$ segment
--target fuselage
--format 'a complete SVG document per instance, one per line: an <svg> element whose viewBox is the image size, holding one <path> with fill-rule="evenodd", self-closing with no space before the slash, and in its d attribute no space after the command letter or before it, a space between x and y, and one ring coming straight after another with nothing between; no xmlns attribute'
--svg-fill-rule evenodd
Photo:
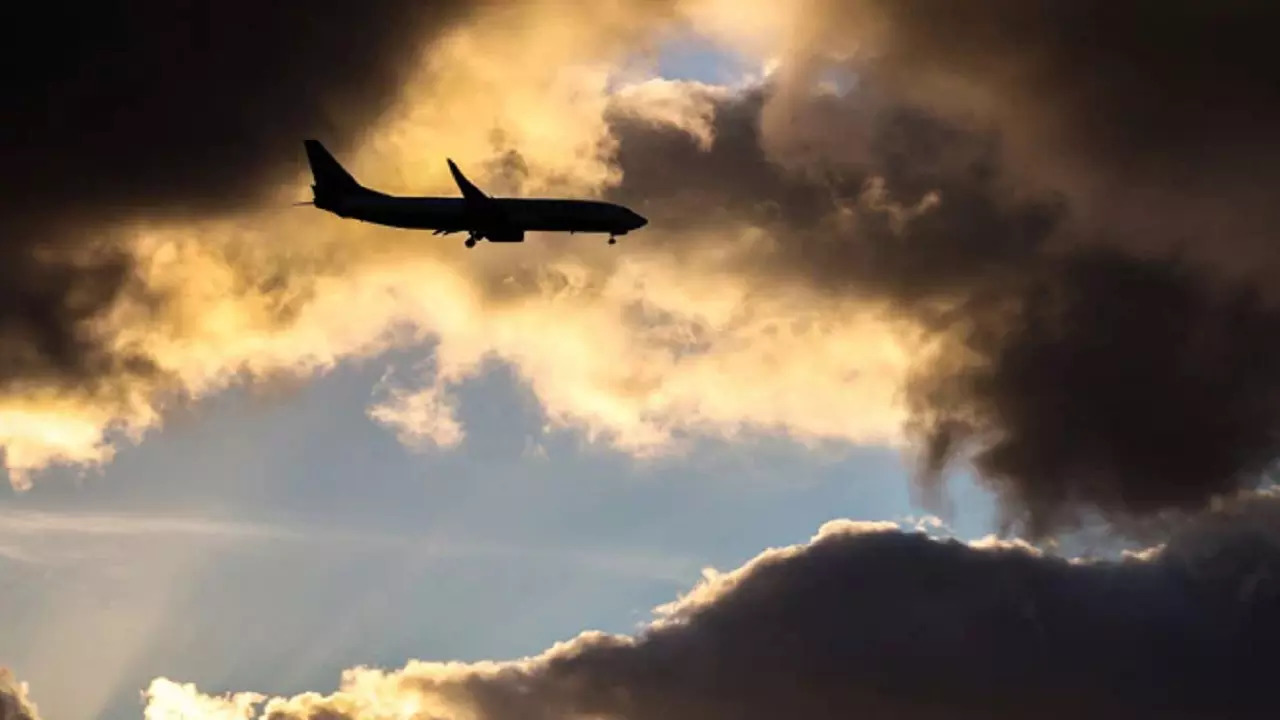
<svg viewBox="0 0 1280 720"><path fill-rule="evenodd" d="M616 242L615 237L643 227L648 220L622 205L592 200L491 197L471 183L450 158L447 165L463 197L408 197L391 195L362 186L316 139L306 139L304 143L313 175L313 206L343 217L399 228L435 231L439 233L468 232L466 247L473 247L480 238L503 243L522 242L526 232L608 233L610 245Z"/></svg>
<svg viewBox="0 0 1280 720"><path fill-rule="evenodd" d="M444 197L413 197L393 196L370 191L366 193L344 195L320 206L340 216L393 227L451 232L467 231L488 220L513 229L528 231L624 234L646 224L645 218L622 206L599 201L563 199L517 198L493 198L487 202L493 205L477 215L465 199Z"/></svg>

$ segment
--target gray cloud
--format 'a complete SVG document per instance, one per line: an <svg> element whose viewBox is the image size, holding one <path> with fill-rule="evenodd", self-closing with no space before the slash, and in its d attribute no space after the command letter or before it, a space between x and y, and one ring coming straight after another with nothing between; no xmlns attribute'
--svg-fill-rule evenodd
<svg viewBox="0 0 1280 720"><path fill-rule="evenodd" d="M1275 168L1255 161L1276 151L1270 143L1259 148L1256 141L1271 137L1280 112L1280 100L1273 91L1278 73L1268 61L1272 37L1267 28L1280 17L1274 4L1258 0L1239 0L1211 5L1140 0L1119 5L1098 0L1054 0L1033 5L1007 0L960 6L940 0L860 0L850 3L819 2L826 48L849 46L846 40L856 37L866 42L862 69L893 85L895 92L946 110L993 118L1017 144L1038 144L1050 152L1075 154L1081 163L1114 171L1129 167L1135 176L1170 172L1195 175L1217 169L1237 177L1241 172L1275 174Z"/></svg>
<svg viewBox="0 0 1280 720"><path fill-rule="evenodd" d="M474 717L492 720L594 716L632 720L700 718L852 717L937 718L1262 718L1274 712L1268 680L1280 634L1280 504L1276 495L1241 499L1182 527L1166 546L1111 561L1065 561L1014 543L942 541L882 524L831 523L805 545L766 551L735 572L715 577L663 611L661 619L634 638L587 633L532 659L507 663L450 664L414 663L379 680L372 671L353 670L345 689L332 696L307 695L268 702L264 715L270 718L359 718L375 692L380 706L413 708L437 718Z"/></svg>
<svg viewBox="0 0 1280 720"><path fill-rule="evenodd" d="M766 228L778 237L777 245L744 260L742 271L785 281L804 281L832 291L891 298L911 306L968 291L997 273L1034 263L1064 215L1063 201L1057 196L1019 197L1003 172L998 138L959 129L917 108L880 104L879 99L858 94L809 96L806 106L796 109L802 124L818 127L776 154L769 145L780 141L761 128L769 105L779 93L778 85L770 84L743 93L714 100L713 143L702 152L693 136L676 127L652 123L621 111L612 117L623 181L611 191L617 199L643 207L664 230L692 230L735 220ZM657 243L673 236L656 232ZM678 253L681 243L672 241L669 248Z"/></svg>
<svg viewBox="0 0 1280 720"><path fill-rule="evenodd" d="M1200 559L1193 551L1209 549L1193 538L1147 562L1075 565L1012 548L976 549L895 532L834 532L791 554L767 554L756 560L732 588L709 604L688 606L669 626L648 633L635 644L590 640L551 659L536 674L472 688L488 718L516 717L541 705L547 718L580 712L635 718L884 716L908 718L1014 717L1128 717L1147 713L1170 717L1261 717L1268 707L1264 668L1280 635L1275 580L1255 580L1280 569L1275 534L1255 538L1241 532Z"/></svg>
<svg viewBox="0 0 1280 720"><path fill-rule="evenodd" d="M704 152L686 131L618 111L613 119L624 178L614 197L642 206L654 219L654 240L732 219L765 228L778 242L740 259L742 271L766 282L799 283L828 292L882 302L926 329L938 352L922 356L905 390L924 484L935 489L952 461L969 461L1005 502L1009 523L1038 536L1099 512L1122 527L1166 513L1199 509L1214 496L1264 485L1280 453L1280 320L1269 288L1277 266L1274 205L1255 192L1276 175L1269 118L1280 117L1280 98L1261 89L1280 85L1271 64L1260 64L1273 5L1230 3L1210 9L1137 2L1119 10L1102 3L988 4L960 9L928 2L819 5L810 57L791 58L796 67L751 94L712 98L715 142ZM850 47L863 40L870 51L852 61L828 61L860 73L852 92L813 92L823 54Z"/></svg>

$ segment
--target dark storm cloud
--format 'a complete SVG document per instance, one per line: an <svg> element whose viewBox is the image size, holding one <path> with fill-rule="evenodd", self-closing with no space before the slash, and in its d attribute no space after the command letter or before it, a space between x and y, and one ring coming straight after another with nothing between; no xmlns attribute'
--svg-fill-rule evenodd
<svg viewBox="0 0 1280 720"><path fill-rule="evenodd" d="M113 356L88 334L83 322L111 302L130 272L130 259L105 242L103 225L118 218L211 213L241 206L302 167L301 138L323 136L337 148L352 141L394 98L411 63L411 53L454 18L466 3L381 0L374 2L181 2L112 0L68 9L55 3L20 3L5 19L10 36L0 53L10 71L4 94L0 146L5 178L0 200L0 393L35 383L83 383L108 373L147 371L143 363Z"/></svg>
<svg viewBox="0 0 1280 720"><path fill-rule="evenodd" d="M1215 284L1176 259L1144 259L1108 250L1086 250L1067 254L991 292L968 299L947 334L947 351L973 353L976 363L923 365L909 387L914 421L925 446L923 480L935 484L949 461L972 452L973 465L1014 511L1010 522L1029 521L1028 531L1038 535L1084 519L1078 513L1095 509L1119 526L1168 511L1194 511L1213 498L1265 483L1280 454L1280 314L1252 288Z"/></svg>
<svg viewBox="0 0 1280 720"><path fill-rule="evenodd" d="M801 282L833 292L882 300L934 332L944 352L918 365L906 390L925 483L935 483L952 459L971 458L986 482L1001 492L1011 519L1036 534L1073 524L1082 512L1098 511L1120 523L1203 506L1215 495L1257 486L1280 456L1280 324L1273 280L1280 267L1280 217L1256 187L1280 176L1273 121L1280 118L1280 69L1262 62L1280 5L1255 3L932 3L849 3L826 7L824 48L870 36L871 60L859 60L860 82L849 94L798 92L787 76L751 95L716 100L716 143L705 153L683 132L619 113L614 119L624 180L616 196L646 207L658 229L692 229L731 217L770 229L779 243L744 260L744 270L769 281Z"/></svg>
<svg viewBox="0 0 1280 720"><path fill-rule="evenodd" d="M1166 548L1111 562L1073 563L1013 545L972 546L889 529L834 522L809 544L765 552L738 571L677 603L672 613L634 638L587 634L527 662L477 668L410 665L393 685L406 695L381 696L388 703L421 695L436 700L420 705L434 716L513 720L596 717L636 720L823 718L975 719L1263 718L1275 715L1270 681L1280 637L1280 553L1277 498L1260 497L1241 502L1182 529ZM278 707L273 719L360 716L361 702L348 698L325 701L315 697L309 703Z"/></svg>
<svg viewBox="0 0 1280 720"><path fill-rule="evenodd" d="M1280 7L1264 0L1231 0L1215 3L1139 0L1117 3L1100 0L1054 0L1033 3L1005 0L977 3L955 3L944 0L860 0L849 3L820 3L838 32L857 33L857 26L874 17L875 30L870 31L870 70L917 99L998 116L1007 131L1020 138L1024 132L1084 156L1088 165L1128 166L1193 175L1212 169L1238 170L1239 161L1277 156L1275 146L1258 147L1256 140L1272 137L1280 112L1280 72L1274 64L1274 28L1280 19Z"/></svg>
<svg viewBox="0 0 1280 720"><path fill-rule="evenodd" d="M976 468L1017 505L1030 507L1038 530L1079 508L1140 515L1201 506L1210 496L1258 484L1280 456L1280 349L1273 277L1280 271L1280 216L1265 189L1280 179L1280 69L1270 60L1280 8L1274 3L1059 2L895 3L876 0L862 5L881 21L868 74L954 122L989 123L1018 162L1014 177L1040 186L1057 183L1071 199L1071 218L1054 232L1062 252L982 285L966 300L950 339L981 359L974 367L926 369L911 395L935 451L958 439L977 451ZM966 245L971 223L955 222L951 234Z"/></svg>
<svg viewBox="0 0 1280 720"><path fill-rule="evenodd" d="M858 68L904 97L964 122L994 122L1025 176L1036 176L1073 193L1076 217L1127 237L1109 239L1146 252L1182 246L1198 262L1266 278L1280 270L1280 253L1274 240L1279 217L1271 189L1280 179L1280 149L1275 128L1280 125L1280 70L1274 61L1274 28L1280 20L1280 5L1262 0L1230 0L1223 3L1084 0L1080 1L951 3L940 0L865 0L851 3L823 3L836 38L857 34L859 26L875 26L866 35L870 58Z"/></svg>
<svg viewBox="0 0 1280 720"><path fill-rule="evenodd" d="M991 136L962 131L909 106L866 107L860 95L813 97L802 111L821 128L812 133L813 160L801 167L785 168L767 150L759 127L772 87L716 101L713 144L703 153L688 133L618 112L611 120L620 142L617 160L623 172L622 184L612 191L617 199L634 205L667 231L723 226L726 220L743 221L772 230L781 241L765 255L745 259L742 271L790 280L802 279L829 290L892 297L907 301L925 300L954 289L967 290L998 270L1029 264L1040 254L1063 215L1062 200L1052 196L1019 198L1001 172L1000 148ZM662 242L671 236L655 232L653 242ZM681 242L671 241L671 250L679 251Z"/></svg>

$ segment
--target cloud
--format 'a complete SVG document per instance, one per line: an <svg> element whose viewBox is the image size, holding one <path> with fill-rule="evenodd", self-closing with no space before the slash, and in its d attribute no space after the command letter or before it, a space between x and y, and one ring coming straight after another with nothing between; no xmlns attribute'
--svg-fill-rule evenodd
<svg viewBox="0 0 1280 720"><path fill-rule="evenodd" d="M289 657L288 670L275 681L309 677L339 654L377 652L380 636L415 618L424 603L434 602L441 583L483 590L487 579L467 572L476 565L505 569L504 575L558 577L541 587L552 595L578 586L592 592L602 576L616 592L617 583L679 587L699 568L689 557L622 547L572 547L553 542L503 539L482 532L443 537L436 526L409 533L296 522L257 523L227 518L92 512L61 513L11 510L0 512L0 663L12 666L29 685L43 715L51 717L99 717L113 708L131 711L138 691L158 672L211 672L214 679L233 665L242 670L277 666L270 656ZM238 623L247 611L273 631L241 635L227 643L222 628ZM194 655L182 637L193 634L215 640ZM484 602L470 604L468 612L482 620ZM333 631L320 639L313 630L323 624ZM504 588L511 583L488 577ZM365 579L352 587L353 576ZM543 614L558 614L550 605Z"/></svg>
<svg viewBox="0 0 1280 720"><path fill-rule="evenodd" d="M1170 190L1194 181L1274 175L1275 164L1249 160L1275 150L1257 142L1269 136L1280 106L1271 92L1276 73L1265 60L1270 40L1265 27L1277 17L1274 5L1258 0L1242 0L1225 4L1172 6L1144 1L1118 6L1098 0L1055 0L1035 6L1006 0L961 7L937 0L925 0L907 5L886 0L806 0L784 9L765 7L762 17L725 11L726 2L699 2L698 29L778 60L789 80L802 83L835 64L857 72L857 82L873 84L909 104L928 107L968 127L995 125L1020 160L1052 161L1056 181L1066 181L1068 168L1099 179L1098 172ZM1111 182L1110 191L1122 191L1121 183ZM1192 185L1190 195L1206 188Z"/></svg>
<svg viewBox="0 0 1280 720"><path fill-rule="evenodd" d="M69 20L48 8L34 7L23 23L28 43L6 43L5 64L26 68L7 90L7 129L0 142L11 179L0 203L0 267L0 437L7 466L20 471L56 461L87 463L111 454L101 432L122 416L139 413L140 395L167 381L153 359L119 347L96 326L133 283L139 258L119 241L118 223L136 218L179 218L240 209L294 174L296 138L318 133L345 147L398 96L406 64L419 47L458 17L462 3L384 3L355 12L339 3L264 9L242 2L175 5L150 1L100 3Z"/></svg>
<svg viewBox="0 0 1280 720"><path fill-rule="evenodd" d="M239 693L225 697L211 697L200 695L194 685L163 681L155 684L148 690L149 697L156 703L147 707L144 713L145 720L158 720L169 717L188 718L207 718L211 720L251 720L255 711L255 705L263 701L266 697L255 693Z"/></svg>
<svg viewBox="0 0 1280 720"><path fill-rule="evenodd" d="M438 378L421 387L413 389L395 385L385 375L380 384L387 397L368 409L369 417L396 432L397 438L407 446L431 446L447 448L454 447L461 443L465 436L465 431L457 418L457 402L449 394Z"/></svg>
<svg viewBox="0 0 1280 720"><path fill-rule="evenodd" d="M177 218L241 209L292 175L297 138L318 133L345 147L397 97L414 52L460 16L464 3L386 2L356 11L340 2L264 9L245 2L183 4L148 1L99 3L70 20L51 9L35 6L22 23L28 43L6 43L4 63L25 68L6 91L6 131L0 141L10 179L0 203L0 309L0 415L7 426L32 405L83 399L105 408L121 402L116 384L150 379L159 372L149 358L121 352L93 328L94 318L113 304L130 281L136 258L116 241L113 224L138 217ZM95 453L82 439L60 435L46 440L76 461ZM41 463L10 445L11 464ZM100 415L82 421L101 424Z"/></svg>
<svg viewBox="0 0 1280 720"><path fill-rule="evenodd" d="M1261 495L1238 500L1181 528L1164 547L1112 561L1069 561L1043 554L1024 543L990 540L971 544L935 539L885 523L831 522L808 543L766 551L731 573L710 572L688 595L657 610L658 618L635 637L586 633L533 657L507 662L447 663L415 661L394 672L359 667L346 672L338 692L266 699L242 694L221 699L200 695L195 688L157 678L148 691L148 718L197 703L234 717L307 718L550 718L582 715L641 720L645 718L890 716L904 718L1115 718L1146 714L1183 718L1261 718L1270 712L1267 658L1280 635L1276 574L1280 569L1277 497ZM191 711L189 718L224 716ZM251 700L259 715L242 710Z"/></svg>
<svg viewBox="0 0 1280 720"><path fill-rule="evenodd" d="M144 539L158 534L173 538L188 537L193 539L226 540L252 539L258 537L285 538L292 535L287 528L197 517L158 517L135 514L81 513L61 513L32 510L0 509L0 537L22 541L43 537L63 537L133 538Z"/></svg>
<svg viewBox="0 0 1280 720"><path fill-rule="evenodd" d="M802 438L892 440L900 423L892 399L904 353L875 307L818 297L801 286L783 294L716 266L725 254L706 242L695 263L637 243L627 254L552 237L502 255L338 221L306 210L288 209L283 168L276 184L258 187L262 199L226 212L195 212L178 217L140 211L110 227L131 268L126 280L78 326L113 362L89 382L65 383L27 378L0 399L5 459L19 487L51 463L95 464L108 461L119 443L140 440L176 404L194 401L246 379L262 382L323 372L340 362L373 358L391 347L438 339L437 371L444 386L458 382L492 359L510 362L541 398L549 419L642 455L666 452L692 434L730 435L779 429ZM441 161L445 149L492 191L594 195L619 179L608 111L613 104L644 109L658 122L684 121L683 93L669 93L665 107L651 87L611 91L612 70L668 18L672 5L658 2L607 2L566 20L555 2L484 8L436 33L394 103L338 154L360 179L395 192L454 192ZM403 391L372 412L415 438L436 426L438 402ZM702 234L760 237L750 225L738 223ZM770 375L777 381L744 386L734 378ZM839 402L866 406L862 417L848 418ZM307 184L299 149L295 168L298 190Z"/></svg>
<svg viewBox="0 0 1280 720"><path fill-rule="evenodd" d="M955 461L969 461L1003 498L1010 522L1042 535L1097 511L1118 524L1205 506L1216 495L1258 486L1277 456L1275 313L1268 288L1275 220L1264 156L1273 103L1259 94L1271 65L1258 62L1265 7L1245 2L1192 10L1145 3L1119 11L1097 2L1052 5L1042 14L1004 1L962 10L934 4L917 13L874 1L766 6L758 17L721 2L617 0L571 14L551 1L490 5L400 24L370 60L391 89L369 100L358 82L343 96L345 71L304 98L361 112L329 119L336 151L359 179L394 192L454 192L440 159L446 152L495 193L598 195L628 201L653 222L617 248L552 236L498 253L351 223L285 206L307 182L297 141L323 112L295 101L274 125L264 110L252 163L235 169L235 193L186 164L148 205L106 203L125 212L87 215L68 197L61 236L83 240L22 250L43 271L64 273L41 286L76 318L43 344L6 343L28 363L0 388L0 442L17 485L50 463L98 464L163 421L166 410L242 381L308 376L397 347L435 341L434 381L399 388L370 412L411 443L445 429L446 444L463 439L437 396L495 359L510 364L541 401L548 420L640 456L676 452L700 436L740 438L773 431L806 442L912 443L929 489ZM627 76L627 58L682 21L763 61L767 74L729 88ZM176 134L207 149L221 134ZM324 57L297 87L315 90ZM199 158L159 142L162 158ZM327 38L319 21L298 42ZM145 181L150 165L120 165ZM1212 74L1185 64L1208 57Z"/></svg>
<svg viewBox="0 0 1280 720"><path fill-rule="evenodd" d="M613 119L622 179L613 192L671 226L722 226L727 217L759 227L770 240L734 258L736 272L756 282L883 304L887 313L921 332L902 396L925 487L933 491L952 461L968 461L1004 501L1008 522L1036 536L1076 524L1093 512L1125 527L1160 514L1202 508L1215 496L1265 484L1280 451L1273 439L1280 420L1273 284L1276 214L1257 188L1274 185L1276 164L1256 160L1273 152L1270 128L1280 106L1266 89L1280 80L1261 59L1270 43L1263 28L1275 9L1259 2L1190 9L1145 2L1119 9L1103 3L987 4L974 8L870 2L801 4L773 39L748 21L703 14L702 29L779 59L759 90L722 97L691 89L716 109L696 115L708 129L693 133L623 113ZM683 237L669 251L691 251ZM1149 24L1159 32L1130 31Z"/></svg>
<svg viewBox="0 0 1280 720"><path fill-rule="evenodd" d="M56 594L69 598L92 595L84 590L97 582L97 593L102 595L104 586L123 592L135 591L142 575L175 557L189 556L197 549L235 546L257 540L302 539L306 536L295 529L197 517L175 517L161 518L135 514L83 513L62 513L0 509L0 567L8 574L20 579L13 584L23 592L14 594L14 598L52 585L57 588ZM152 567L146 562L138 562L138 558L148 558Z"/></svg>
<svg viewBox="0 0 1280 720"><path fill-rule="evenodd" d="M604 2L574 9L549 0L407 16L392 4L323 21L281 10L242 28L234 5L195 23L171 10L104 6L85 28L117 27L99 37L177 38L173 43L120 64L87 57L33 64L33 91L18 88L9 173L32 182L4 199L0 335L0 445L18 486L52 462L97 463L161 423L167 410L243 381L307 376L396 347L435 342L434 380L370 411L412 441L428 436L462 439L439 395L495 359L509 363L541 401L548 419L641 456L678 450L693 437L782 432L802 441L913 442L930 488L954 460L969 460L1033 536L1097 510L1121 525L1174 510L1191 511L1261 483L1277 457L1275 261L1274 63L1269 63L1273 4L1241 2L1194 8L1159 3L953 4ZM587 634L534 658L504 663L415 663L398 672L350 671L339 694L270 699L265 713L285 717L618 715L624 717L892 714L903 716L1261 716L1268 650L1278 637L1274 499L1266 497L1222 509L1156 547L1114 563L1067 563L997 539L965 547L879 527L833 524L807 545L766 553L738 572L712 577L637 638ZM305 184L298 138L323 135L360 179L395 192L453 192L440 160L447 152L496 193L606 195L634 204L653 224L615 249L553 236L497 253L344 222L285 206ZM615 80L623 57L686 11L700 29L753 52L770 72L747 88ZM191 715L249 716L258 696L215 699L160 679L150 688L150 717L186 701ZM98 95L89 67L134 84Z"/></svg>
<svg viewBox="0 0 1280 720"><path fill-rule="evenodd" d="M40 720L35 704L28 698L28 689L25 683L19 683L8 668L0 667L0 720Z"/></svg>

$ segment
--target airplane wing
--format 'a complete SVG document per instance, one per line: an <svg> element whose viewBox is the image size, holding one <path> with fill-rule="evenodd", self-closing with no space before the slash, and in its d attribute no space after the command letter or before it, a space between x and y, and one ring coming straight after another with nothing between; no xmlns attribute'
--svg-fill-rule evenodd
<svg viewBox="0 0 1280 720"><path fill-rule="evenodd" d="M467 214L472 222L471 230L473 240L477 235L501 242L521 242L524 235L524 229L514 225L500 203L495 201L467 179L451 159L447 159L450 171L463 196Z"/></svg>
<svg viewBox="0 0 1280 720"><path fill-rule="evenodd" d="M448 166L455 182L461 191L463 196L467 201L476 202L481 202L489 200L488 196L464 176L452 159L447 159Z"/></svg>

